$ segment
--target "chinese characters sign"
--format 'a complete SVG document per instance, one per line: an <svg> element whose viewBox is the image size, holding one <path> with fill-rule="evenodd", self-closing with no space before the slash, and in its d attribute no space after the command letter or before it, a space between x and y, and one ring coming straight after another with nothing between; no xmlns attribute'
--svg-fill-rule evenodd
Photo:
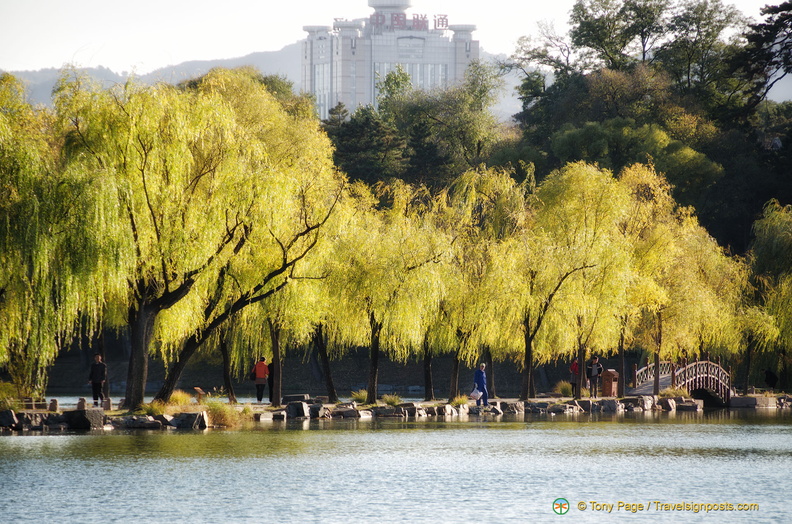
<svg viewBox="0 0 792 524"><path fill-rule="evenodd" d="M382 28L389 25L393 29L411 29L415 31L428 31L430 25L427 15L413 14L410 21L407 14L403 13L391 13L389 17L382 13L373 13L370 18L371 25L376 28ZM432 22L433 29L438 30L443 30L448 29L449 24L447 15L434 15Z"/></svg>

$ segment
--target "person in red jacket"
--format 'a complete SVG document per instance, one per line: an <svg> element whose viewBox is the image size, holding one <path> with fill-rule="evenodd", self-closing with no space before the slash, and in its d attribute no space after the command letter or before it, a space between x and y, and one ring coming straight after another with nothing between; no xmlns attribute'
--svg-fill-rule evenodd
<svg viewBox="0 0 792 524"><path fill-rule="evenodd" d="M265 357L261 357L259 361L254 366L252 372L255 376L254 380L256 388L256 394L258 403L261 403L263 398L265 389L268 383L269 369Z"/></svg>
<svg viewBox="0 0 792 524"><path fill-rule="evenodd" d="M572 396L576 398L577 387L579 379L579 370L578 357L574 357L569 369L570 373L570 380L572 388Z"/></svg>

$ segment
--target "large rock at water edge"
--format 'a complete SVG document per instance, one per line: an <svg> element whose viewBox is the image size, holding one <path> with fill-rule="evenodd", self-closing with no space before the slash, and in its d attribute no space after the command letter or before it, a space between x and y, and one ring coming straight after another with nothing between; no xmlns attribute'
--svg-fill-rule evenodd
<svg viewBox="0 0 792 524"><path fill-rule="evenodd" d="M13 410L5 410L0 412L0 427L13 427L18 424L18 420Z"/></svg>
<svg viewBox="0 0 792 524"><path fill-rule="evenodd" d="M286 409L286 413L288 418L310 418L310 409L307 403L303 401L292 401L287 404Z"/></svg>
<svg viewBox="0 0 792 524"><path fill-rule="evenodd" d="M100 429L104 427L105 416L103 410L99 409L87 409L83 410L64 411L63 415L66 423L70 429L81 430L96 429Z"/></svg>

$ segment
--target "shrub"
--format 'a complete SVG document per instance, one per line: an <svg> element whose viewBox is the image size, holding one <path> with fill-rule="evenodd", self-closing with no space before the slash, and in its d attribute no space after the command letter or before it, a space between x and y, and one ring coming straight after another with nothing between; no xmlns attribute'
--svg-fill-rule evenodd
<svg viewBox="0 0 792 524"><path fill-rule="evenodd" d="M664 389L659 392L659 397L663 398L667 398L682 397L686 398L691 397L689 393L686 389L682 388L674 388L670 387Z"/></svg>
<svg viewBox="0 0 792 524"><path fill-rule="evenodd" d="M13 384L6 382L0 382L0 410L12 410L19 411L20 404L16 396L16 389Z"/></svg>
<svg viewBox="0 0 792 524"><path fill-rule="evenodd" d="M367 390L363 389L360 390L351 392L351 399L356 402L361 403L365 403L367 399L368 395Z"/></svg>
<svg viewBox="0 0 792 524"><path fill-rule="evenodd" d="M161 415L165 413L166 406L162 401L155 400L150 403L141 405L141 409L145 415L152 416Z"/></svg>
<svg viewBox="0 0 792 524"><path fill-rule="evenodd" d="M560 394L565 397L569 397L572 396L572 384L567 381L564 380L557 382L553 389L554 392Z"/></svg>
<svg viewBox="0 0 792 524"><path fill-rule="evenodd" d="M241 415L233 406L218 400L210 400L206 402L207 412L212 424L220 426L231 427L238 426L241 422Z"/></svg>
<svg viewBox="0 0 792 524"><path fill-rule="evenodd" d="M182 390L174 390L172 394L168 403L170 405L179 406L188 405L192 403L193 397L188 393Z"/></svg>
<svg viewBox="0 0 792 524"><path fill-rule="evenodd" d="M450 401L450 404L455 407L458 407L462 405L466 405L468 402L468 397L464 395L459 395Z"/></svg>
<svg viewBox="0 0 792 524"><path fill-rule="evenodd" d="M402 403L402 399L398 395L392 394L386 394L382 396L383 402L387 405L395 407Z"/></svg>

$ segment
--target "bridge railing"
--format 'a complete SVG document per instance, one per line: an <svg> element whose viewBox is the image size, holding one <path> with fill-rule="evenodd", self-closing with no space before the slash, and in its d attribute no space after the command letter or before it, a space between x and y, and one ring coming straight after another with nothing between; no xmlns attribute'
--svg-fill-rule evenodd
<svg viewBox="0 0 792 524"><path fill-rule="evenodd" d="M731 380L731 368L726 369L721 366L720 359L716 362L709 360L709 355L705 354L703 360L696 360L692 362L685 360L679 363L675 363L667 361L661 362L659 366L659 375L671 374L671 387L683 388L689 391L700 389L707 389L719 397L724 403L728 403L732 393ZM637 387L643 383L654 380L656 370L653 362L639 370L635 365L633 371L633 388Z"/></svg>
<svg viewBox="0 0 792 524"><path fill-rule="evenodd" d="M653 381L655 376L655 363L650 363L639 370L635 366L633 376L633 388L637 387L641 384L646 382ZM674 365L672 362L664 361L659 364L659 375L671 374Z"/></svg>

